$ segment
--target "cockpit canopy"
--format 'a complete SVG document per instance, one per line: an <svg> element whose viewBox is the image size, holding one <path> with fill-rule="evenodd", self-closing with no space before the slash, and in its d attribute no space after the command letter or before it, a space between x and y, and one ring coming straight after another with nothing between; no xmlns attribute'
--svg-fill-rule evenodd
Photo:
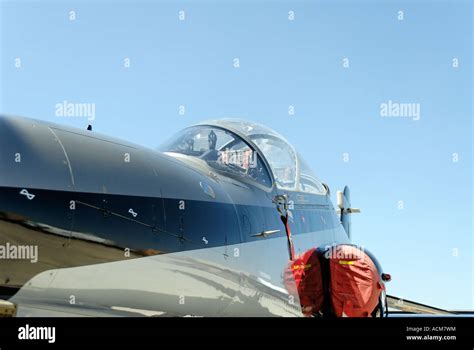
<svg viewBox="0 0 474 350"><path fill-rule="evenodd" d="M261 184L269 187L272 185L270 176L262 157L266 160L274 179L276 186L280 189L318 194L325 194L326 190L292 146L280 135L273 130L259 124L238 119L220 119L207 121L183 130L159 148L161 151L178 153L199 158L218 170L232 173L247 177Z"/></svg>

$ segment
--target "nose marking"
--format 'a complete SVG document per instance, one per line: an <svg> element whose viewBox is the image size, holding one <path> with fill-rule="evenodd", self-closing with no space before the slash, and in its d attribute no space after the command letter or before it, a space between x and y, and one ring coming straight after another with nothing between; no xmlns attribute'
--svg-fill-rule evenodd
<svg viewBox="0 0 474 350"><path fill-rule="evenodd" d="M26 196L28 200L32 200L36 197L35 196L34 194L30 194L26 189L22 189L20 192L20 194Z"/></svg>
<svg viewBox="0 0 474 350"><path fill-rule="evenodd" d="M130 208L128 212L131 214L132 214L133 217L137 217L138 213L134 212L132 208Z"/></svg>

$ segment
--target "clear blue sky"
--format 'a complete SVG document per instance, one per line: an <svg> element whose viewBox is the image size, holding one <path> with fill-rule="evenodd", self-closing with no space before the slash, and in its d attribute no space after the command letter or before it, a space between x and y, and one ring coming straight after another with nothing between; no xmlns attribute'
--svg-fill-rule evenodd
<svg viewBox="0 0 474 350"><path fill-rule="evenodd" d="M55 105L63 101L96 103L95 130L153 148L181 128L203 119L234 116L247 118L270 126L286 136L332 190L333 194L347 183L351 187L353 204L363 211L353 219L353 240L373 251L393 278L388 288L391 294L444 308L465 309L474 308L472 199L473 35L472 25L473 7L470 1L374 1L370 2L218 1L170 1L166 2L138 1L1 1L1 49L0 112L20 115L83 127L89 122L84 118L75 119L55 116ZM421 120L380 117L380 104L389 101L420 104ZM287 115L290 104L295 107L295 116ZM130 68L123 68L124 58L130 58ZM185 115L178 115L179 105L185 105ZM76 20L69 21L70 11L76 11ZM404 20L398 21L398 10L404 11ZM15 58L21 58L21 68L15 68ZM240 58L240 68L234 68L234 58ZM343 58L349 58L349 68L343 68ZM458 58L459 68L452 68L453 58ZM181 22L178 17L181 9L187 18ZM294 21L288 20L288 11L294 11ZM342 161L344 152L349 153L349 162ZM398 201L403 201L404 210L397 209ZM458 153L459 162L453 162L453 153Z"/></svg>

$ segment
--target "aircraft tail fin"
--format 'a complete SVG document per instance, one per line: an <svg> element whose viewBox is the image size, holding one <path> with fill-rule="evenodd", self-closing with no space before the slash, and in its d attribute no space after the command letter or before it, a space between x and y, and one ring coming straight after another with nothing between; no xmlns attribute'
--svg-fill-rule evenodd
<svg viewBox="0 0 474 350"><path fill-rule="evenodd" d="M340 215L340 219L341 223L345 230L347 235L351 240L351 219L350 214L355 213L360 213L360 209L356 208L352 208L351 205L350 191L348 186L345 186L343 191L337 191L337 204Z"/></svg>

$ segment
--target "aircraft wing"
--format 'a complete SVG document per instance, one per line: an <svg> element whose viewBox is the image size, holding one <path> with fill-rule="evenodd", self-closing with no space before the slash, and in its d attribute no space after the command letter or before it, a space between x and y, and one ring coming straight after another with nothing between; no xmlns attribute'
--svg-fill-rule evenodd
<svg viewBox="0 0 474 350"><path fill-rule="evenodd" d="M396 314L415 314L436 315L451 316L458 314L455 312L442 309L423 304L408 300L389 295L387 295L387 301L389 309L389 313Z"/></svg>

